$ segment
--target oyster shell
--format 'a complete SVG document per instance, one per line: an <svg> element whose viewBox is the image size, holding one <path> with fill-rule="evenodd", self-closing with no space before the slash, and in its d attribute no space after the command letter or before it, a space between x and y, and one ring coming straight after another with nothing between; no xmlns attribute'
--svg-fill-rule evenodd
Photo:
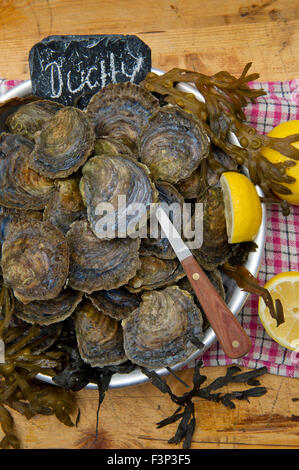
<svg viewBox="0 0 299 470"><path fill-rule="evenodd" d="M226 300L226 293L224 284L220 269L215 268L214 270L210 271L206 271L207 276L215 288L223 299L224 300Z"/></svg>
<svg viewBox="0 0 299 470"><path fill-rule="evenodd" d="M183 197L187 199L191 199L198 198L203 190L205 183L203 179L202 163L188 178L181 182L176 185L176 187Z"/></svg>
<svg viewBox="0 0 299 470"><path fill-rule="evenodd" d="M63 178L68 176L75 172L78 168L84 164L87 159L92 153L95 140L94 132L91 124L85 113L76 108L70 107L64 107L59 111L46 123L41 131L35 137L35 146L30 157L30 167L40 174L52 178Z"/></svg>
<svg viewBox="0 0 299 470"><path fill-rule="evenodd" d="M0 207L0 245L1 247L9 231L10 224L17 222L21 220L27 222L30 220L42 220L43 216L42 212L36 211L24 211L16 209L9 209L4 207Z"/></svg>
<svg viewBox="0 0 299 470"><path fill-rule="evenodd" d="M138 365L151 368L171 366L179 362L187 359L198 348L191 341L192 337L196 337L200 342L202 338L202 318L200 310L198 309L189 293L180 289L176 286L172 286L158 291L151 291L143 294L140 306L127 318L122 321L124 332L124 347L127 357L134 363Z"/></svg>
<svg viewBox="0 0 299 470"><path fill-rule="evenodd" d="M173 260L163 260L153 256L147 256L145 257L140 257L141 266L134 277L130 279L127 288L130 292L139 292L143 290L151 290L173 284L186 275L180 263L177 259Z"/></svg>
<svg viewBox="0 0 299 470"><path fill-rule="evenodd" d="M1 263L4 281L7 286L12 288L17 299L24 303L36 300L44 300L56 298L67 280L69 265L69 252L66 240L62 232L48 222L35 220L31 220L26 222L22 221L10 224L8 233L2 246L2 258Z"/></svg>
<svg viewBox="0 0 299 470"><path fill-rule="evenodd" d="M123 334L120 322L102 313L88 300L80 304L76 310L76 318L75 322L78 347L82 359L93 367L103 367L109 365L115 365L123 363L127 360L123 347Z"/></svg>
<svg viewBox="0 0 299 470"><path fill-rule="evenodd" d="M140 239L122 238L124 239L101 240L94 235L87 220L79 220L74 222L66 235L67 240L70 250L70 261L69 286L75 289L89 293L103 289L108 290L117 288L126 284L130 278L134 276L137 270L140 266L139 251Z"/></svg>
<svg viewBox="0 0 299 470"><path fill-rule="evenodd" d="M193 250L193 253L198 261L205 270L209 271L213 270L217 267L223 265L232 255L234 249L232 245L228 243L225 218L223 197L221 188L217 187L213 187L207 189L203 196L199 201L204 203L203 212L203 241L202 246L198 249Z"/></svg>
<svg viewBox="0 0 299 470"><path fill-rule="evenodd" d="M33 149L33 144L27 139L22 136L5 133L0 134L0 204L5 207L12 208L30 210L36 210L43 209L46 203L49 199L53 190L53 182L48 179L38 174L29 167L29 161L31 153Z"/></svg>
<svg viewBox="0 0 299 470"><path fill-rule="evenodd" d="M67 232L73 222L87 213L83 202L79 188L79 178L75 177L70 177L65 179L55 181L55 187L56 189L48 203L46 205L44 211L43 218L60 229L63 233Z"/></svg>
<svg viewBox="0 0 299 470"><path fill-rule="evenodd" d="M92 302L94 306L105 314L117 320L120 320L125 318L134 310L139 306L140 302L139 296L136 294L130 293L126 288L122 287L117 289L97 291L86 295Z"/></svg>
<svg viewBox="0 0 299 470"><path fill-rule="evenodd" d="M95 156L89 159L82 169L83 175L80 182L80 190L85 204L87 208L87 216L93 231L100 239L131 236L135 231L138 224L140 230L147 223L147 216L150 209L150 204L157 200L157 192L154 185L151 181L147 167L130 158L118 155L112 156ZM101 223L98 208L100 203L109 203L114 210L112 215L107 222L105 216L105 224ZM147 212L135 210L136 204L140 204ZM128 209L130 205L134 210L130 213Z"/></svg>
<svg viewBox="0 0 299 470"><path fill-rule="evenodd" d="M198 168L192 173L190 177L176 185L176 187L183 196L188 199L191 199L200 197L208 187L212 186L219 185L219 178L224 171L237 171L238 165L232 158L221 150L221 149L211 145L210 152L208 158L202 161Z"/></svg>
<svg viewBox="0 0 299 470"><path fill-rule="evenodd" d="M110 137L103 137L101 138L97 138L95 142L94 151L93 150L94 155L104 155L102 154L111 155L120 155L129 156L138 159L138 154L133 154L131 148L120 140L114 139Z"/></svg>
<svg viewBox="0 0 299 470"><path fill-rule="evenodd" d="M46 301L34 301L27 304L24 304L20 302L15 302L15 313L17 317L29 323L36 323L40 325L48 325L63 321L65 319L71 315L79 303L82 299L83 293L68 288L61 291L56 298L50 299Z"/></svg>
<svg viewBox="0 0 299 470"><path fill-rule="evenodd" d="M168 105L163 107L151 117L148 124L143 130L140 137L139 149L140 159L144 164L148 166L155 180L161 180L173 183L177 183L188 178L198 166L202 160L208 156L209 150L209 140L200 120L176 106Z"/></svg>
<svg viewBox="0 0 299 470"><path fill-rule="evenodd" d="M137 139L143 127L148 121L152 113L159 108L159 101L150 93L140 86L130 82L124 83L110 84L105 87L94 95L87 106L86 111L94 127L95 131L97 137L111 137L121 141L135 152L137 149Z"/></svg>
<svg viewBox="0 0 299 470"><path fill-rule="evenodd" d="M62 322L50 325L44 326L40 325L40 333L38 338L33 342L28 344L29 349L33 355L39 355L48 350L56 341L59 337L62 331ZM26 330L29 331L29 329Z"/></svg>
<svg viewBox="0 0 299 470"><path fill-rule="evenodd" d="M20 106L17 110L6 119L6 125L11 133L23 135L25 137L34 142L34 136L36 132L41 130L45 123L57 113L63 106L62 104L52 101L46 100L37 100Z"/></svg>
<svg viewBox="0 0 299 470"><path fill-rule="evenodd" d="M52 346L59 337L62 332L62 322L49 325L45 326L43 325L39 325L39 334L34 336L26 345L30 350L30 353L34 355L38 355L47 350ZM12 315L11 320L9 326L11 336L12 335L9 339L10 346L19 341L22 336L26 337L30 331L30 328L28 327L28 323L22 320L15 315Z"/></svg>
<svg viewBox="0 0 299 470"><path fill-rule="evenodd" d="M40 100L40 98L32 96L28 96L28 97L21 98L17 97L10 99L0 103L0 132L7 132L8 128L6 123L10 115L11 115L17 111L20 107L26 104L31 102Z"/></svg>
<svg viewBox="0 0 299 470"><path fill-rule="evenodd" d="M159 258L164 259L175 259L176 255L168 239L161 236L160 226L158 226L158 230L160 233L160 238L149 237L141 239L140 254L142 256L149 256L153 255ZM170 206L173 204L178 204L182 209L184 201L183 196L169 183L160 181L156 183L156 187L158 191L158 198L161 203L164 203ZM173 214L170 210L169 215L172 224L174 221ZM149 235L150 233L151 219L150 221L149 219L147 231Z"/></svg>
<svg viewBox="0 0 299 470"><path fill-rule="evenodd" d="M230 156L221 149L213 145L211 147L211 152L208 161L208 167L207 182L209 186L217 184L222 173L226 171L238 171L239 164Z"/></svg>
<svg viewBox="0 0 299 470"><path fill-rule="evenodd" d="M242 242L235 244L232 245L232 256L230 256L229 260L229 264L232 266L242 265L245 264L248 258L249 254L256 251L258 247L258 246L255 242L251 241L247 242Z"/></svg>

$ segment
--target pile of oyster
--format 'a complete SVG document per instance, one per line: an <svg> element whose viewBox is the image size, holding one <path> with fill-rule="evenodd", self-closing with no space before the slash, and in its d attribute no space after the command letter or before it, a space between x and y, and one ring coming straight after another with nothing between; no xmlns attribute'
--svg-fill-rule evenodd
<svg viewBox="0 0 299 470"><path fill-rule="evenodd" d="M54 102L33 98L12 108L5 118L5 130L0 136L1 269L4 284L12 290L15 298L15 315L22 321L46 326L61 323L70 316L75 322L78 349L83 360L93 366L117 365L129 360L138 365L151 368L170 366L188 358L197 349L203 336L204 322L201 308L167 239L130 237L130 228L138 223L148 224L148 219L122 217L123 208L117 205L119 195L126 195L126 204L143 203L150 213L151 204L157 202L204 202L204 241L202 247L193 253L223 297L225 296L220 267L237 253L238 245L229 245L227 241L222 195L216 173L203 171L205 161L211 151L216 158L229 161L229 157L211 147L201 120L175 105L165 105L140 85L123 83L109 85L93 96L85 110L63 106ZM106 236L97 230L97 205L102 202L113 204L119 216L106 229ZM116 230L119 238L110 237Z"/></svg>

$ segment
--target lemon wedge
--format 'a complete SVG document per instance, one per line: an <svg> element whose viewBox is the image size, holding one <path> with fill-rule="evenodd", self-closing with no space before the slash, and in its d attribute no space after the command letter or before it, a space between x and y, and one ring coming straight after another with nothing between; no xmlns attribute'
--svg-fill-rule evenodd
<svg viewBox="0 0 299 470"><path fill-rule="evenodd" d="M275 193L279 198L287 200L290 204L299 205L299 161L295 161L295 166L290 167L286 169L286 174L295 178L297 180L293 183L283 183L283 185L291 190L293 194L287 195ZM282 138L299 133L299 120L290 120L282 123L278 125L269 132L267 136L274 137L278 137ZM272 163L277 163L284 162L290 159L285 156L279 152L270 148L265 147L261 149L262 155L268 159ZM295 148L299 149L299 141L292 143Z"/></svg>
<svg viewBox="0 0 299 470"><path fill-rule="evenodd" d="M282 346L290 350L299 351L299 272L282 272L274 277L266 283L264 287L268 290L274 302L276 299L280 299L283 307L284 318L285 322L276 327L276 320L271 317L269 310L266 306L262 298L259 299L258 310L260 319L265 329L269 336Z"/></svg>
<svg viewBox="0 0 299 470"><path fill-rule="evenodd" d="M262 219L262 206L257 192L253 183L245 175L235 172L225 172L221 175L220 182L224 199L226 226L229 243L238 243L246 241L252 241L256 236L260 227Z"/></svg>

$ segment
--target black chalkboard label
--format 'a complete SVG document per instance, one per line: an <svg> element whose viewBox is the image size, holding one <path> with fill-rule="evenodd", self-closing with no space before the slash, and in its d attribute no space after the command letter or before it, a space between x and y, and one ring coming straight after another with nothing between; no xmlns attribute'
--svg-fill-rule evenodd
<svg viewBox="0 0 299 470"><path fill-rule="evenodd" d="M88 36L68 35L66 36L49 36L33 46L29 54L29 62L32 85L32 91L35 96L56 101L70 106L77 102L79 107L86 106L91 96L109 83L116 83L129 81L137 83L143 80L151 68L151 49L135 35L96 35Z"/></svg>

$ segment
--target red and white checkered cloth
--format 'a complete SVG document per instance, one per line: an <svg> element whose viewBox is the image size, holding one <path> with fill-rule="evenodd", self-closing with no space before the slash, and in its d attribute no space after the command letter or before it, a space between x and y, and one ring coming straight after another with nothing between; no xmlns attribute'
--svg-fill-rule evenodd
<svg viewBox="0 0 299 470"><path fill-rule="evenodd" d="M202 357L205 366L225 365L234 363L251 368L266 366L271 374L293 377L299 377L299 353L285 349L271 339L265 331L258 317L258 296L250 295L244 307L240 313L239 318L244 328L251 338L252 342L252 347L248 355L238 360L232 360L226 356L216 342ZM291 206L291 213L286 219L282 214L280 208L275 205L268 205L267 210L267 229L265 250L258 278L262 285L273 276L284 271L299 271L299 207ZM293 80L282 82L255 82L250 85L255 88L263 88L268 94L257 99L257 103L248 105L246 111L247 121L260 132L265 134L281 122L289 120L299 119L299 80ZM20 81L6 81L0 78L0 96L14 86L20 83ZM299 292L298 294L298 307L299 305Z"/></svg>
<svg viewBox="0 0 299 470"><path fill-rule="evenodd" d="M216 342L203 356L204 366L223 365L234 363L251 368L266 366L271 374L293 377L299 377L299 353L287 350L271 339L265 331L258 317L258 296L250 294L248 299L238 318L252 341L252 348L246 356L236 361L227 357ZM291 206L291 214L285 218L277 205L268 205L267 210L267 229L265 250L258 278L262 286L275 275L285 271L299 271L299 206ZM272 128L285 121L299 119L299 80L293 80L282 82L255 82L251 84L251 88L263 88L268 94L258 98L256 104L249 104L245 110L248 123L254 127L261 133L267 134ZM299 305L299 291L298 293L298 307Z"/></svg>
<svg viewBox="0 0 299 470"><path fill-rule="evenodd" d="M7 80L0 78L0 96L1 96L12 88L16 86L21 83L23 82L19 80Z"/></svg>

